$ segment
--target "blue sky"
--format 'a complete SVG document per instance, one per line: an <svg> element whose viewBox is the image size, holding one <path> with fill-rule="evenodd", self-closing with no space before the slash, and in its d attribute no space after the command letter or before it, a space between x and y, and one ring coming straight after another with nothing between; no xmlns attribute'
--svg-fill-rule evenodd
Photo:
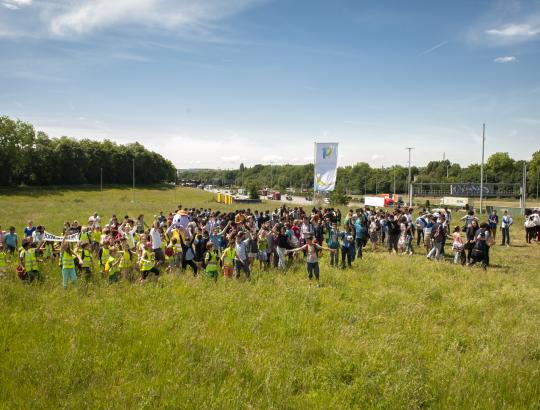
<svg viewBox="0 0 540 410"><path fill-rule="evenodd" d="M445 157L462 164L480 161L482 122L486 123L486 154L503 150L518 159L526 159L540 147L540 1L428 1L174 0L0 0L0 113L31 122L52 136L68 135L79 138L110 139L120 142L138 141L171 159L180 168L210 167L231 168L243 163L304 163L313 160L313 141L339 141L341 166L363 161L375 166L407 163L406 146L414 146L413 163L419 165Z"/></svg>

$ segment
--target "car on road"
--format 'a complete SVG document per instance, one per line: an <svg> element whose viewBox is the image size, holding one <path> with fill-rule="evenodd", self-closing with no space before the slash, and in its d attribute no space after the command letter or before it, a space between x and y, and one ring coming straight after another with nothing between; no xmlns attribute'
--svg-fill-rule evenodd
<svg viewBox="0 0 540 410"><path fill-rule="evenodd" d="M286 197L285 197L287 201L292 201L292 196L290 195L286 195Z"/></svg>

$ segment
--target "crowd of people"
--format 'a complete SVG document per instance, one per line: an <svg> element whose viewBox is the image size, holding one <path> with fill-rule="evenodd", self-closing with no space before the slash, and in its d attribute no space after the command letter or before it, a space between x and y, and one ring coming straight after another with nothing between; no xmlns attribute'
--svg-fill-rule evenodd
<svg viewBox="0 0 540 410"><path fill-rule="evenodd" d="M421 208L413 218L413 208L379 209L359 208L342 215L339 209L318 207L307 211L300 207L288 207L284 205L274 211L240 210L229 212L179 207L166 215L162 211L147 224L143 215L133 218L127 215L120 219L114 214L105 224L97 213L90 216L85 227L77 221L64 223L63 239L49 240L42 225L36 226L29 220L20 242L14 226L5 231L0 228L0 274L4 276L11 267L21 279L30 282L41 277L41 265L47 261L58 263L64 288L82 278L104 277L112 284L120 280L145 282L152 276L158 276L166 272L189 272L216 280L220 273L226 278L245 276L248 280L254 270L263 271L274 269L285 271L293 264L305 260L309 282L314 278L318 287L320 274L319 259L324 251L329 253L329 265L348 269L368 251L375 252L379 250L405 255L424 252L427 259L440 260L447 258L456 264L471 265L478 263L485 269L489 266L490 249L495 243L498 229L501 229L501 245L510 246L510 231L513 221L510 215L505 211L500 220L495 210L484 223L479 220L472 210L457 219L447 207L435 213ZM527 241L540 240L540 215L536 212L526 216Z"/></svg>

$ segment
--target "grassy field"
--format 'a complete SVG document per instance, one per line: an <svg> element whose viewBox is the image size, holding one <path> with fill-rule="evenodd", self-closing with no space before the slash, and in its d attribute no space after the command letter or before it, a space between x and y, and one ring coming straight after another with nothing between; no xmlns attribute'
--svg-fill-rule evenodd
<svg viewBox="0 0 540 410"><path fill-rule="evenodd" d="M370 252L350 270L330 269L326 255L321 264L321 288L310 287L302 264L285 273L256 271L251 282L219 279L217 283L186 275L166 275L144 286L121 283L109 287L104 281L80 282L74 290L63 291L57 267L47 265L45 282L25 285L11 275L0 281L0 408L264 408L539 408L540 399L540 244L525 245L521 223L516 223L510 248L495 246L491 254L492 267L486 271L427 261L421 254L409 257ZM20 231L28 218L46 225L51 232L59 232L64 219L85 221L94 210L105 216L143 213L149 218L161 210L166 211L178 205L218 208L207 193L195 190L162 189L137 190L134 203L129 189L93 190L34 190L0 192L0 222L4 228L13 223Z"/></svg>

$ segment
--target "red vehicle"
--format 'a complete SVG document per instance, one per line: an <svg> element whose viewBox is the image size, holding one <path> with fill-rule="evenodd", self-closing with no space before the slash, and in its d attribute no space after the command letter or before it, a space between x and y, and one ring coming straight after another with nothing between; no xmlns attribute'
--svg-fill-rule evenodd
<svg viewBox="0 0 540 410"><path fill-rule="evenodd" d="M274 193L273 191L273 199L275 200L279 200L277 201L281 200L281 193L279 191L275 191Z"/></svg>

